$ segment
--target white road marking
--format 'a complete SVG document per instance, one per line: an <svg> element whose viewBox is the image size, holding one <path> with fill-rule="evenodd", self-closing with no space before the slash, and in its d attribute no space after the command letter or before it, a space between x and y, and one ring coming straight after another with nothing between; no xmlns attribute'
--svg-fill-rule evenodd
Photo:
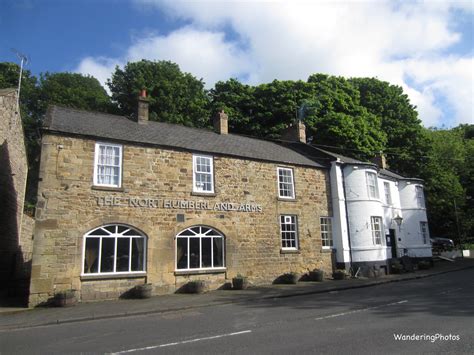
<svg viewBox="0 0 474 355"><path fill-rule="evenodd" d="M315 320L321 320L339 317L362 312L374 309L391 306L394 305L402 304L408 302L407 300L403 300L396 302L382 305L370 307L365 308L346 312L336 314L315 318Z"/></svg>
<svg viewBox="0 0 474 355"><path fill-rule="evenodd" d="M438 293L440 295L449 294L463 289L461 288L456 288L449 290Z"/></svg>
<svg viewBox="0 0 474 355"><path fill-rule="evenodd" d="M192 339L183 341L176 342L151 346L140 348L125 350L113 353L111 354L121 354L134 352L141 351L150 350L158 348L161 348L183 344L216 339L226 337L239 335L253 332L250 330L246 330L244 331L224 334L207 337L201 338Z"/></svg>

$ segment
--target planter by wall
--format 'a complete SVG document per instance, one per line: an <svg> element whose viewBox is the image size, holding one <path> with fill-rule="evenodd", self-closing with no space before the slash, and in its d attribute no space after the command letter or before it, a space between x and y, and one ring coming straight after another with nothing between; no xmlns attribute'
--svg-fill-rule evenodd
<svg viewBox="0 0 474 355"><path fill-rule="evenodd" d="M298 282L299 276L298 274L294 272L289 272L291 273L286 273L278 277L274 282L274 283L281 284L295 284Z"/></svg>
<svg viewBox="0 0 474 355"><path fill-rule="evenodd" d="M232 278L232 289L237 290L242 290L247 288L248 286L248 279L245 277L239 276Z"/></svg>
<svg viewBox="0 0 474 355"><path fill-rule="evenodd" d="M204 281L198 280L194 281L191 281L186 284L186 293L197 294L203 293L205 289L205 285Z"/></svg>
<svg viewBox="0 0 474 355"><path fill-rule="evenodd" d="M135 286L134 292L134 296L137 298L144 299L150 298L152 295L153 288L152 284L148 283L144 284Z"/></svg>
<svg viewBox="0 0 474 355"><path fill-rule="evenodd" d="M76 291L74 290L69 290L67 291L59 292L55 294L53 302L56 307L67 307L75 305L77 302Z"/></svg>
<svg viewBox="0 0 474 355"><path fill-rule="evenodd" d="M323 270L316 269L314 270L309 272L308 275L310 281L319 281L319 282L323 281L324 277L324 273Z"/></svg>
<svg viewBox="0 0 474 355"><path fill-rule="evenodd" d="M342 280L346 279L346 274L345 270L336 270L333 274L333 279L336 280Z"/></svg>

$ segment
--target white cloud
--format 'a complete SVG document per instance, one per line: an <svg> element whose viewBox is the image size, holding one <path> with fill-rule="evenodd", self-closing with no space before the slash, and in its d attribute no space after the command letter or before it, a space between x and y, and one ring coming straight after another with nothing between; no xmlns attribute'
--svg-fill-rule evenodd
<svg viewBox="0 0 474 355"><path fill-rule="evenodd" d="M470 16L473 11L472 1L421 1L413 2L373 1L231 1L137 0L136 5L151 12L156 8L173 18L184 20L189 24L165 36L152 34L135 41L122 58L109 60L86 58L81 63L79 71L94 70L103 78L111 68L110 64L142 59L171 60L179 64L182 69L204 79L208 87L212 87L215 82L238 76L253 84L279 79L306 79L311 73L322 72L335 75L376 77L402 86L418 109L425 126L445 124L452 125L473 120L472 104L473 88L472 50L469 57L455 56L441 57L450 47L463 39L462 33L454 31L453 8L458 16ZM456 117L443 117L446 103Z"/></svg>

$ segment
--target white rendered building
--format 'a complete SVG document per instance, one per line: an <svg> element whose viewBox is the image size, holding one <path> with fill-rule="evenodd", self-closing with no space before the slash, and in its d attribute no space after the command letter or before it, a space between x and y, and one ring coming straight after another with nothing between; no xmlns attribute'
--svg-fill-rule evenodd
<svg viewBox="0 0 474 355"><path fill-rule="evenodd" d="M316 148L331 161L330 174L333 215L332 225L333 249L336 254L336 260L338 268L352 268L367 276L389 272L389 259L407 255L414 258L431 258L432 256L423 190L423 181L419 179L406 178L387 169L383 155L374 159L375 163L369 163L356 160Z"/></svg>

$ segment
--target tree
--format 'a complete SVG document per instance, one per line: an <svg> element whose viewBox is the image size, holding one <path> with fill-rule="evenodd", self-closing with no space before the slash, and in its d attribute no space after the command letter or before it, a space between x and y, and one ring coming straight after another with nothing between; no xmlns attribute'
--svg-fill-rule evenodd
<svg viewBox="0 0 474 355"><path fill-rule="evenodd" d="M308 84L312 85L313 96L308 104L309 109L306 121L314 136L313 144L335 146L341 149L343 154L349 155L359 159L366 160L374 156L374 154L385 149L387 141L386 134L382 131L382 120L360 104L360 95L356 87L349 81L341 77L336 77L319 74L313 74L308 79Z"/></svg>
<svg viewBox="0 0 474 355"><path fill-rule="evenodd" d="M223 110L228 114L229 120L229 132L251 135L258 131L257 123L254 118L254 114L256 105L254 94L255 88L251 86L242 84L236 79L230 79L226 82L220 81L216 83L214 88L210 90L209 95L211 102L211 109L213 113Z"/></svg>
<svg viewBox="0 0 474 355"><path fill-rule="evenodd" d="M375 153L385 148L386 138L381 129L381 120L360 105L358 91L344 78L317 74L311 76L307 82L301 81L281 81L275 80L271 83L263 84L253 87L242 84L235 79L217 83L215 87L210 93L213 110L225 109L229 115L230 126L234 133L242 133L260 137L279 138L283 130L297 118L299 114L304 114L302 118L307 126L308 136L312 136L315 144L336 147L342 149L351 149L350 154L363 159L371 157Z"/></svg>
<svg viewBox="0 0 474 355"><path fill-rule="evenodd" d="M40 90L38 105L38 110L43 114L45 113L48 105L55 104L73 108L93 111L106 112L113 111L111 100L107 93L96 78L75 73L52 73L46 72L40 76L39 86Z"/></svg>
<svg viewBox="0 0 474 355"><path fill-rule="evenodd" d="M144 60L137 62L130 62L126 64L123 70L117 66L112 77L107 83L112 94L112 98L118 105L121 114L131 116L135 115L137 107L137 98L140 90L146 89L150 100L150 120L183 124L188 126L203 127L209 126L210 121L209 100L204 89L204 83L188 73L183 73L177 64L167 61L153 61Z"/></svg>
<svg viewBox="0 0 474 355"><path fill-rule="evenodd" d="M459 242L463 237L471 235L474 230L474 207L472 198L474 191L474 139L470 138L471 126L463 125L449 130L441 130L431 129L427 131L432 143L430 154L432 158L422 172L425 183L428 205L428 211L431 233L435 236L447 236Z"/></svg>
<svg viewBox="0 0 474 355"><path fill-rule="evenodd" d="M381 128L387 136L387 150L386 150L388 161L392 169L408 176L419 176L422 166L428 162L424 157L428 154L429 148L429 141L422 127L421 122L418 118L416 107L411 104L408 96L404 93L402 88L374 78L353 78L348 80L358 91L360 95L360 104L364 107L372 114L381 119Z"/></svg>

